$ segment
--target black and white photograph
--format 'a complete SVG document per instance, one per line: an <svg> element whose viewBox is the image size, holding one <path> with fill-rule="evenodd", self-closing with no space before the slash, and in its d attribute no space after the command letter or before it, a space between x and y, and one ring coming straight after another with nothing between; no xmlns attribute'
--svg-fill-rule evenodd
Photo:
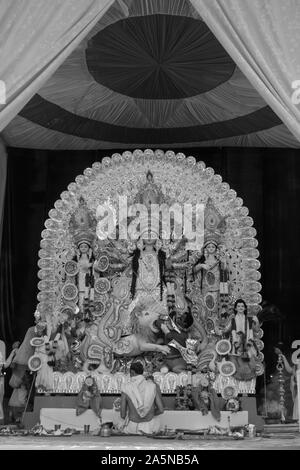
<svg viewBox="0 0 300 470"><path fill-rule="evenodd" d="M144 465L201 465L203 451L300 450L300 299L300 6L300 0L0 0L0 451L46 451L50 458L60 450L97 451L89 454L97 465L138 468Z"/></svg>

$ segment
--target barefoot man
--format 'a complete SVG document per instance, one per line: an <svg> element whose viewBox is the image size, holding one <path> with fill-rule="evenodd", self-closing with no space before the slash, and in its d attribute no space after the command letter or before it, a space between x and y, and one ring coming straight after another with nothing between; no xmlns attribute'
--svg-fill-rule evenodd
<svg viewBox="0 0 300 470"><path fill-rule="evenodd" d="M160 420L159 415L163 413L164 411L160 390L158 386L151 380L146 380L143 375L144 370L142 364L138 362L131 364L130 371L130 378L129 382L125 383L122 388L120 417L125 420L124 423L123 432L127 434L142 434L144 433L151 434L159 431L160 425Z"/></svg>

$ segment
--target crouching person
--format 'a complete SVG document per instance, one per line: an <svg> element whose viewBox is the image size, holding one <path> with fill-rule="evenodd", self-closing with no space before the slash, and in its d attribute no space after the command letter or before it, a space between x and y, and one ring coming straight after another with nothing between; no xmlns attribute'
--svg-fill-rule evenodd
<svg viewBox="0 0 300 470"><path fill-rule="evenodd" d="M164 411L160 389L152 380L146 380L143 375L144 370L141 363L137 362L131 365L130 370L130 381L126 383L122 387L120 416L124 421L122 431L127 434L150 434L158 432L160 428L160 416Z"/></svg>

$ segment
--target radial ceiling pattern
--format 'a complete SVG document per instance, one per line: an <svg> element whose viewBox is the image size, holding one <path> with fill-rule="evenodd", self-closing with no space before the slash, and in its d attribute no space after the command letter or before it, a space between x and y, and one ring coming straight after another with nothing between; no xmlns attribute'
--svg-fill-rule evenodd
<svg viewBox="0 0 300 470"><path fill-rule="evenodd" d="M187 0L174 0L170 2L155 0L117 0L82 44L71 55L41 90L32 99L3 132L8 144L14 146L57 149L104 148L120 148L145 145L151 147L202 145L273 146L300 146L297 142L240 71L230 57Z"/></svg>
<svg viewBox="0 0 300 470"><path fill-rule="evenodd" d="M194 19L180 16L162 15L152 15L125 19L113 24L100 32L90 41L86 50L86 62L89 71L97 82L117 92L134 98L160 100L168 99L172 100L185 98L209 91L227 81L233 74L235 65L223 48L218 42L205 24Z"/></svg>

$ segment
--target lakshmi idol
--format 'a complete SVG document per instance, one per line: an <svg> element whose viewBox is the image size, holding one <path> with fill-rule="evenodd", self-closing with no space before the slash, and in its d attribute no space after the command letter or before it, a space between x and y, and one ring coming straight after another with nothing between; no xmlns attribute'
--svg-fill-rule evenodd
<svg viewBox="0 0 300 470"><path fill-rule="evenodd" d="M228 278L226 257L220 252L219 247L218 239L216 234L206 234L202 255L199 260L195 265L193 269L194 276L197 278L200 284L200 287L207 309L213 313L217 313L219 299L228 295Z"/></svg>
<svg viewBox="0 0 300 470"><path fill-rule="evenodd" d="M83 313L85 299L93 300L94 296L94 278L93 265L95 261L92 248L95 237L95 234L93 230L95 223L86 206L85 202L82 198L76 211L73 215L70 221L70 229L73 236L73 239L76 246L74 259L77 263L78 271L77 276L78 302L79 310Z"/></svg>

